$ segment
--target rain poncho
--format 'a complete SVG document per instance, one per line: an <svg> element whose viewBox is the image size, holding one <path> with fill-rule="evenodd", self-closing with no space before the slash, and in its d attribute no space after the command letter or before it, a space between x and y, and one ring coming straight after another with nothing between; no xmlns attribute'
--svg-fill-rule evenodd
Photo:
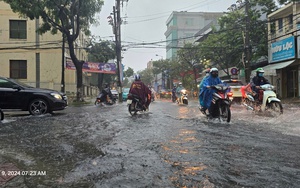
<svg viewBox="0 0 300 188"><path fill-rule="evenodd" d="M199 97L198 95L199 99L199 102L202 107L203 105L203 101L202 103L203 99L203 95L201 96L200 94L203 87L204 80L209 76L209 74L205 76L201 81L199 85Z"/></svg>
<svg viewBox="0 0 300 188"><path fill-rule="evenodd" d="M146 103L147 106L149 105L151 100L150 101L151 97L151 91L143 82L138 80L139 81L134 81L131 86L129 92L129 93L139 96L139 97L142 101L143 104L145 104ZM146 100L147 98L147 104L146 101Z"/></svg>
<svg viewBox="0 0 300 188"><path fill-rule="evenodd" d="M181 85L179 85L176 90L176 94L179 99L181 96L181 90L185 88Z"/></svg>
<svg viewBox="0 0 300 188"><path fill-rule="evenodd" d="M203 104L199 104L203 107L207 109L209 109L212 100L212 96L215 91L215 89L209 88L206 87L209 86L215 85L219 84L222 84L222 82L219 77L216 77L216 78L210 75L204 79L203 83L203 87L200 91L200 96L198 96L202 99L201 102Z"/></svg>

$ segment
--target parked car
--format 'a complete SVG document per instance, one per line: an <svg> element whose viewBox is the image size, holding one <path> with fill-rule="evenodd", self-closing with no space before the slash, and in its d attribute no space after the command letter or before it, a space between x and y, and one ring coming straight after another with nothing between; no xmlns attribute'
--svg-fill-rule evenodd
<svg viewBox="0 0 300 188"><path fill-rule="evenodd" d="M241 88L244 85L242 81L240 80L231 79L227 80L222 80L222 82L226 83L230 86L231 90L231 91L233 94L233 100L237 102L241 102L242 97Z"/></svg>
<svg viewBox="0 0 300 188"><path fill-rule="evenodd" d="M112 89L111 92L115 100L117 101L119 97L119 94L117 90Z"/></svg>
<svg viewBox="0 0 300 188"><path fill-rule="evenodd" d="M47 113L52 113L53 111L64 110L68 106L67 97L66 95L60 92L54 90L37 88L32 87L13 79L8 78L4 77L0 77L0 108L5 109L12 109L16 110L29 111L30 114L35 115L39 115Z"/></svg>
<svg viewBox="0 0 300 188"><path fill-rule="evenodd" d="M126 101L128 97L128 95L130 88L123 88L122 97L123 101Z"/></svg>

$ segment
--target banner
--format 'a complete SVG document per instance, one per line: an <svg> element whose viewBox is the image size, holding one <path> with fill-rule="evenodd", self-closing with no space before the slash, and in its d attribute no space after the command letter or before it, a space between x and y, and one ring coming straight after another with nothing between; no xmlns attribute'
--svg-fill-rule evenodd
<svg viewBox="0 0 300 188"><path fill-rule="evenodd" d="M114 63L107 63L89 62L84 62L83 66L83 70L81 71L86 72L100 73L109 74L116 74L116 64ZM72 61L66 61L66 69L75 70L76 70L75 66Z"/></svg>

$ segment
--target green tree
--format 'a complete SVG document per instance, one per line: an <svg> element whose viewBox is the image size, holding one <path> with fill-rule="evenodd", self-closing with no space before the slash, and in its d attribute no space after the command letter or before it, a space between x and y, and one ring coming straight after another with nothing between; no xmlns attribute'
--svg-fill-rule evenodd
<svg viewBox="0 0 300 188"><path fill-rule="evenodd" d="M99 62L106 63L110 60L116 58L115 48L115 44L110 42L111 41L101 41L99 42L91 42L90 46L87 51L89 52L88 57L89 61Z"/></svg>
<svg viewBox="0 0 300 188"><path fill-rule="evenodd" d="M246 24L249 24L249 30L248 30L250 42L249 46L251 50L251 61L256 62L260 58L264 56L267 57L268 55L268 48L267 27L266 20L261 20L261 15L266 13L270 13L276 9L276 6L273 0L249 0L250 4L249 15L248 13L249 19L248 20L243 10L244 5L232 11L221 17L218 21L220 27L219 29L213 28L213 33L208 36L206 40L200 43L201 54L212 61L213 63L218 65L222 69L229 75L229 68L233 66L240 68L244 68L243 60L245 49L245 40ZM259 5L263 8L261 10L257 10L254 6Z"/></svg>
<svg viewBox="0 0 300 188"><path fill-rule="evenodd" d="M18 13L22 16L27 17L32 20L41 18L43 22L38 29L38 33L42 34L50 30L52 34L57 34L58 30L65 36L68 44L71 58L76 68L77 80L77 100L81 100L82 90L82 68L84 61L78 59L75 53L75 42L81 32L85 32L86 35L90 34L89 29L90 24L96 23L96 20L94 18L95 14L101 11L101 8L104 2L103 0L2 0L10 5L13 11Z"/></svg>
<svg viewBox="0 0 300 188"><path fill-rule="evenodd" d="M138 74L140 74L142 82L146 85L151 85L151 84L154 79L153 71L151 69L147 69L147 68L143 70L138 72Z"/></svg>
<svg viewBox="0 0 300 188"><path fill-rule="evenodd" d="M194 83L193 85L193 89L196 89L197 87L197 78L199 77L199 73L205 68L205 65L201 61L203 57L200 52L200 49L198 45L194 45L190 43L186 44L185 43L184 47L179 50L178 49L177 55L180 63L184 66L186 66L186 68L188 72L192 71L193 72L193 76L192 79ZM190 81L187 83L191 83Z"/></svg>
<svg viewBox="0 0 300 188"><path fill-rule="evenodd" d="M112 59L115 59L116 55L115 50L115 44L110 42L111 41L103 41L97 42L91 41L91 42L87 51L88 51L88 59L89 61L105 63ZM116 76L117 75L109 74L99 73L95 73L93 74L97 74L94 80L95 80L98 86L99 90L101 90L104 82L107 83L112 83Z"/></svg>
<svg viewBox="0 0 300 188"><path fill-rule="evenodd" d="M130 67L129 66L125 72L124 70L124 77L129 77L133 76L134 72L134 70Z"/></svg>

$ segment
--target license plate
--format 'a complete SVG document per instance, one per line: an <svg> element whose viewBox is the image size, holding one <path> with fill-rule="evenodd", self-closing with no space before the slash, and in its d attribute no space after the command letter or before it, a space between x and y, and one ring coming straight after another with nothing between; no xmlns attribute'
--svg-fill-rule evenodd
<svg viewBox="0 0 300 188"><path fill-rule="evenodd" d="M127 100L127 104L130 105L128 104L132 104L132 100Z"/></svg>
<svg viewBox="0 0 300 188"><path fill-rule="evenodd" d="M233 88L234 91L238 91L240 89L236 88Z"/></svg>

